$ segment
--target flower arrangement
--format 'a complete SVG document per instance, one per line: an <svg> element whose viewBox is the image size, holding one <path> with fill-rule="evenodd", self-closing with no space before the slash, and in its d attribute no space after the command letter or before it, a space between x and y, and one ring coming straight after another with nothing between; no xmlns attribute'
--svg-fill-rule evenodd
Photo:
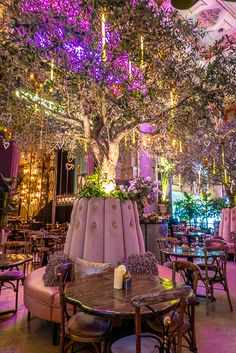
<svg viewBox="0 0 236 353"><path fill-rule="evenodd" d="M84 197L88 198L97 197L101 197L105 198L110 197L114 197L119 199L122 200L134 199L133 194L124 188L120 188L116 187L115 182L109 179L107 174L101 174L98 168L95 173L91 175L89 175L86 179L85 184L81 190L79 192L77 196L80 198Z"/></svg>
<svg viewBox="0 0 236 353"><path fill-rule="evenodd" d="M129 182L129 186L127 187L121 186L119 187L123 190L127 190L132 196L131 196L137 203L140 214L142 214L145 207L146 207L155 201L157 193L161 193L161 192L158 187L161 183L160 181L152 181L150 176L145 178L141 176L139 176L139 177L131 179Z"/></svg>
<svg viewBox="0 0 236 353"><path fill-rule="evenodd" d="M121 200L126 200L130 199L137 202L138 208L140 215L142 215L144 208L155 201L157 193L162 193L157 187L162 183L159 181L152 181L150 177L145 178L143 177L134 178L129 181L129 186L119 185L121 186L116 186L114 182L108 179L108 176L100 173L97 169L95 173L87 177L85 184L78 194L78 197L84 197L88 198L95 197L113 197L118 198Z"/></svg>

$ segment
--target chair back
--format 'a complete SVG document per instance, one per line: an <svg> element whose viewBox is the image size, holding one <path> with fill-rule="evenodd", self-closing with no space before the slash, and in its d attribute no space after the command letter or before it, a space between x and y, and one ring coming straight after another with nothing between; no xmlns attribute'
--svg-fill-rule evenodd
<svg viewBox="0 0 236 353"><path fill-rule="evenodd" d="M136 345L136 353L141 353L141 341L142 337L141 332L141 312L144 307L149 310L148 318L156 321L161 328L161 335L155 336L151 335L151 337L156 339L159 350L163 353L169 353L172 344L181 337L183 329L184 317L187 299L191 292L191 287L183 285L183 286L174 288L170 290L166 290L161 292L141 295L132 298L131 303L135 309L135 323ZM163 303L171 302L170 309L164 316L163 313L158 312L158 304ZM180 349L177 348L176 353L180 353ZM145 334L145 338L149 336Z"/></svg>
<svg viewBox="0 0 236 353"><path fill-rule="evenodd" d="M187 261L175 261L173 262L172 275L172 280L175 285L176 283L176 274L178 273L181 277L185 284L186 285L191 286L192 289L194 294L196 295L197 290L198 280L200 276L201 270L198 265L195 264Z"/></svg>
<svg viewBox="0 0 236 353"><path fill-rule="evenodd" d="M74 265L71 263L62 263L64 264L59 264L56 269L57 279L58 283L60 300L61 320L61 326L60 324L61 330L61 334L64 338L65 334L66 321L72 316L68 313L66 299L64 294L64 290L66 282L74 280Z"/></svg>
<svg viewBox="0 0 236 353"><path fill-rule="evenodd" d="M157 246L159 254L160 254L161 264L163 264L164 260L165 262L167 257L166 255L163 261L163 254L161 252L162 249L165 248L173 248L171 247L176 246L180 243L178 239L173 237L158 237L156 241L157 241Z"/></svg>
<svg viewBox="0 0 236 353"><path fill-rule="evenodd" d="M227 256L229 248L228 248L227 244L224 240L216 239L212 239L205 242L204 250L205 264L205 271L206 279L209 279L209 271L213 270L215 272L215 278L217 277L216 276L220 276L221 280L226 279L227 263ZM209 262L209 255L212 255L213 260L210 264Z"/></svg>

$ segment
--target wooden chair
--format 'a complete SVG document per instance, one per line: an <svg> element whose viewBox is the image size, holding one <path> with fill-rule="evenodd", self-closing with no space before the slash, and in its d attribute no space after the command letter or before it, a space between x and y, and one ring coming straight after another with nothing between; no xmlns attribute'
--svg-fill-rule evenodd
<svg viewBox="0 0 236 353"><path fill-rule="evenodd" d="M214 298L214 285L218 283L222 285L224 290L226 292L231 312L233 309L229 292L228 284L227 279L227 260L228 248L224 240L216 239L210 239L206 240L204 250L204 263L198 265L201 269L200 279L203 283L205 287L206 291L206 314L209 315L209 297L213 302ZM219 253L219 255L210 257L211 261L209 261L209 254L213 253L215 252Z"/></svg>
<svg viewBox="0 0 236 353"><path fill-rule="evenodd" d="M173 237L159 237L161 238L157 238L157 242L158 250L160 253L161 265L163 265L167 267L172 268L172 260L170 256L162 254L161 251L164 248L171 248L174 246L180 245L179 244L179 240ZM175 259L176 261L176 258Z"/></svg>
<svg viewBox="0 0 236 353"><path fill-rule="evenodd" d="M187 285L179 288L176 288L158 293L146 294L134 297L131 302L135 309L135 335L132 335L121 338L114 342L111 347L111 353L120 353L124 352L129 353L148 353L153 352L168 353L173 352L172 348L174 347L174 352L178 353L182 353L182 342L184 318L187 297L189 296L191 289ZM143 307L149 310L148 318L161 327L161 335L156 335L150 332L141 333L141 315ZM161 303L165 303L173 301L173 306L171 306L171 310L163 316L157 310L157 305Z"/></svg>
<svg viewBox="0 0 236 353"><path fill-rule="evenodd" d="M188 298L188 304L186 308L185 323L184 327L186 328L186 332L184 333L184 337L188 343L188 347L192 352L197 353L197 349L195 329L195 305L196 301L195 300L197 292L198 281L201 271L199 267L195 264L187 261L175 261L173 263L172 280L175 285L176 283L176 274L178 273L181 277L185 284L191 286L193 291L193 295Z"/></svg>
<svg viewBox="0 0 236 353"><path fill-rule="evenodd" d="M72 308L68 308L68 303L66 298L64 294L64 289L66 281L73 279L73 264L69 263L58 265L57 270L57 277L58 281L60 298L61 316L61 322L60 329L61 333L60 342L60 353L66 353L70 348L72 353L73 349L73 345L77 342L83 342L91 344L97 353L105 353L107 349L107 337L110 330L111 320L106 318L103 318L92 315L87 314L83 312L75 312ZM66 343L66 339L70 339L68 343Z"/></svg>
<svg viewBox="0 0 236 353"><path fill-rule="evenodd" d="M227 243L227 245L229 248L228 252L229 254L233 254L234 258L234 262L236 262L236 232L232 232L230 233L231 239L231 241Z"/></svg>
<svg viewBox="0 0 236 353"><path fill-rule="evenodd" d="M25 276L24 272L23 272L19 270L5 270L1 272L0 273L0 294L3 288L7 289L10 288L15 292L15 305L14 309L11 309L3 313L16 313L18 308L18 300L19 284L21 280L23 284Z"/></svg>

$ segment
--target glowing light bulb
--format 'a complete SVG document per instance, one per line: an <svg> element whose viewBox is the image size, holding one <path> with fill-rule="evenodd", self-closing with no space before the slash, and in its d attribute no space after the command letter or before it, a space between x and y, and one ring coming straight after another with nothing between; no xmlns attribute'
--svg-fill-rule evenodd
<svg viewBox="0 0 236 353"><path fill-rule="evenodd" d="M108 194L115 189L115 185L114 181L110 181L104 188L105 192Z"/></svg>

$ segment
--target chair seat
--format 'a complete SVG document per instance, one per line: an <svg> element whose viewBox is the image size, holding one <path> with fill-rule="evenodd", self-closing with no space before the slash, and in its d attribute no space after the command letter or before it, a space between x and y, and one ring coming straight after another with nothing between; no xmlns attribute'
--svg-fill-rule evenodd
<svg viewBox="0 0 236 353"><path fill-rule="evenodd" d="M15 280L19 280L24 279L25 276L23 272L16 270L12 270L14 271L8 271L0 272L0 281L6 281Z"/></svg>
<svg viewBox="0 0 236 353"><path fill-rule="evenodd" d="M83 312L79 312L71 317L67 324L67 332L72 335L84 337L100 337L106 334L106 333L109 328L111 323L111 319L101 318L93 315L89 315Z"/></svg>
<svg viewBox="0 0 236 353"><path fill-rule="evenodd" d="M135 335L131 335L122 338L114 342L111 347L111 352L114 353L136 353L136 337ZM142 337L141 340L141 352L144 353L159 353L159 351L158 347L154 347L159 344L158 343L157 339L154 337L156 336L149 333L143 333L142 336L147 335L152 336L150 337Z"/></svg>
<svg viewBox="0 0 236 353"><path fill-rule="evenodd" d="M218 273L216 276L216 273L212 271L208 271L208 279L210 282L213 278L217 283L218 279L219 281L222 280L222 275L221 277ZM207 276L206 277L206 273L205 271L201 271L200 281L201 280L206 280Z"/></svg>

